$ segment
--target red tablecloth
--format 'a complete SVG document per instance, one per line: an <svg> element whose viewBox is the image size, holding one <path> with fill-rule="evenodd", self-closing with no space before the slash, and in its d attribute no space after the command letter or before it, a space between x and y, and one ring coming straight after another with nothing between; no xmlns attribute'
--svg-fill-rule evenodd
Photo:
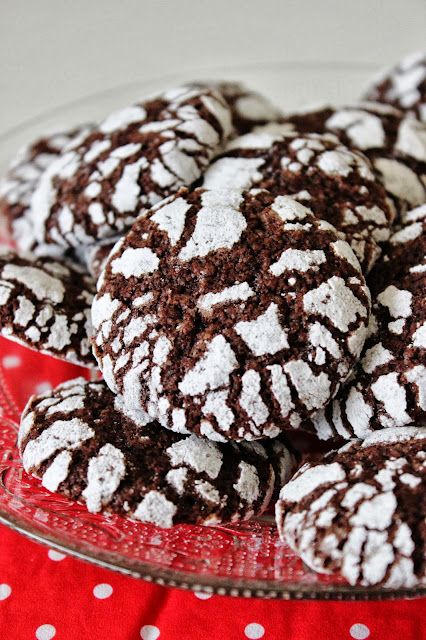
<svg viewBox="0 0 426 640"><path fill-rule="evenodd" d="M0 525L0 640L151 640L245 640L249 639L282 640L419 640L426 638L423 622L425 600L362 603L273 601L210 596L161 587L108 571L48 549ZM40 392L82 373L80 369L40 355L0 338L0 367L12 390L19 411L33 390Z"/></svg>
<svg viewBox="0 0 426 640"><path fill-rule="evenodd" d="M138 640L231 640L261 639L268 640L348 640L368 638L372 640L423 640L426 636L423 622L425 600L359 603L331 602L306 602L255 600L215 596L199 598L193 593L154 585L105 570L49 549L1 526L0 533L0 640Z"/></svg>

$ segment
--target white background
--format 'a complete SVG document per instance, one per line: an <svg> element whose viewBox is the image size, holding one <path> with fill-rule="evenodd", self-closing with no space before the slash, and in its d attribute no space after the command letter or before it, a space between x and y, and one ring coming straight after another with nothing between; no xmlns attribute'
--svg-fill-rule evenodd
<svg viewBox="0 0 426 640"><path fill-rule="evenodd" d="M53 107L125 82L141 80L180 69L194 70L194 77L200 78L202 69L243 63L294 60L373 62L380 65L392 63L409 51L426 48L426 0L170 0L70 0L0 0L0 133Z"/></svg>

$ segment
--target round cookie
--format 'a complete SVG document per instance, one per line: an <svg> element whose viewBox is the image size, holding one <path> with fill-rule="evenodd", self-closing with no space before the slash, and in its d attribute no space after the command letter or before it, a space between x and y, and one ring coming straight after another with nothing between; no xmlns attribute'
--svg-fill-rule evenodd
<svg viewBox="0 0 426 640"><path fill-rule="evenodd" d="M387 105L366 102L361 104L336 108L329 106L316 110L293 114L285 118L284 122L292 125L300 133L333 133L348 147L362 151L371 161L375 175L395 202L399 214L426 202L426 125L396 109Z"/></svg>
<svg viewBox="0 0 426 640"><path fill-rule="evenodd" d="M369 282L373 292L373 306L370 324L370 335L366 342L362 356L348 383L342 387L333 401L324 409L315 414L306 426L316 431L320 438L326 440L339 436L348 439L354 437L365 438L373 431L387 427L404 427L409 423L426 424L426 204L405 215L405 226L391 237L387 254L378 262L370 275Z"/></svg>
<svg viewBox="0 0 426 640"><path fill-rule="evenodd" d="M426 52L416 52L405 57L398 65L391 69L387 69L374 79L364 94L364 99L375 101L392 105L399 109L413 114L421 120L426 122Z"/></svg>
<svg viewBox="0 0 426 640"><path fill-rule="evenodd" d="M363 441L353 441L337 451L330 452L319 462L305 464L282 490L276 506L276 518L280 536L310 568L321 573L342 575L352 585L382 585L389 588L407 588L426 583L425 489L426 475L426 428L410 427L404 430L390 428L371 435Z"/></svg>
<svg viewBox="0 0 426 640"><path fill-rule="evenodd" d="M165 527L180 523L193 524L216 524L247 519L264 511L271 500L275 475L268 448L258 443L239 445L232 443L213 443L194 435L184 436L163 429L142 412L123 411L122 398L113 395L104 382L91 383L79 378L62 384L54 390L30 400L22 416L19 434L19 444L25 470L42 480L43 486L68 498L84 503L90 512L114 513L130 519ZM289 479L294 461L284 445L276 441L274 456L280 451L280 463L286 470L284 477Z"/></svg>
<svg viewBox="0 0 426 640"><path fill-rule="evenodd" d="M68 147L79 140L81 136L86 137L91 129L91 125L85 125L79 127L45 136L36 140L31 144L20 149L12 163L6 175L0 182L0 213L8 222L9 230L18 248L23 251L34 249L35 240L33 228L29 213L31 198L40 180L42 174L53 161Z"/></svg>
<svg viewBox="0 0 426 640"><path fill-rule="evenodd" d="M283 116L282 112L268 101L264 96L254 91L239 83L227 82L220 82L216 85L230 107L232 116L232 120L235 131L239 135L247 133L257 126L261 126L271 121L275 121Z"/></svg>
<svg viewBox="0 0 426 640"><path fill-rule="evenodd" d="M110 115L82 141L78 147L62 155L48 167L32 199L31 212L38 241L74 247L95 242L121 233L133 223L137 215L185 185L190 185L199 178L215 153L233 132L230 109L219 90L203 84L191 84L168 90L158 96L125 108Z"/></svg>
<svg viewBox="0 0 426 640"><path fill-rule="evenodd" d="M95 293L95 283L83 270L69 263L57 261L49 257L37 258L30 254L20 254L6 248L0 248L0 331L1 335L40 352L84 366L96 368L96 364L89 342L89 336L92 330L90 317L92 300Z"/></svg>
<svg viewBox="0 0 426 640"><path fill-rule="evenodd" d="M221 191L184 189L139 218L123 240L116 245L98 282L98 292L92 307L94 352L110 389L122 395L127 406L145 410L164 426L182 433L192 432L220 441L275 437L285 428L297 428L301 421L329 402L348 375L364 344L371 300L357 260L347 243L340 240L331 224L315 218L312 211L289 196L274 196L266 191Z"/></svg>
<svg viewBox="0 0 426 640"><path fill-rule="evenodd" d="M275 195L292 195L311 208L316 216L331 223L351 245L365 273L369 271L380 253L378 244L387 240L390 234L389 227L394 217L384 189L376 180L369 162L361 153L351 151L331 135L270 133L265 132L251 133L231 141L220 156L207 169L201 185L211 189L237 188L246 189L256 187L269 190Z"/></svg>

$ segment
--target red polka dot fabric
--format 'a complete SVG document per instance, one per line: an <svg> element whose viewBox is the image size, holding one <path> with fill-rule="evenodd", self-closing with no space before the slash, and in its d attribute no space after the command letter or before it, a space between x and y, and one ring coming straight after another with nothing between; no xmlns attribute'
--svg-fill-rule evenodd
<svg viewBox="0 0 426 640"><path fill-rule="evenodd" d="M423 620L425 599L371 602L284 601L236 598L196 593L162 587L101 568L42 545L0 524L0 640L248 640L365 640L422 640L426 638ZM65 380L81 375L84 370L36 353L0 338L0 371L13 391L10 401L19 412L32 392L41 393ZM27 375L21 376L23 360Z"/></svg>
<svg viewBox="0 0 426 640"><path fill-rule="evenodd" d="M426 637L423 620L425 600L373 602L319 602L262 600L211 596L157 586L94 566L40 545L0 525L0 640L178 640L331 640L421 640Z"/></svg>

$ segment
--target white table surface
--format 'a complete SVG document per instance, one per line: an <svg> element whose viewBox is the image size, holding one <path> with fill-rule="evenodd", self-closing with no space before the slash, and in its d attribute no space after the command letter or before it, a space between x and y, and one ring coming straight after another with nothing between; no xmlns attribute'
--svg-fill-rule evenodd
<svg viewBox="0 0 426 640"><path fill-rule="evenodd" d="M246 63L310 60L390 64L406 53L426 47L426 0L420 0L189 0L72 0L0 0L0 134L45 111L74 100L126 82L137 81L182 69L194 72L194 77L202 77L202 69Z"/></svg>

